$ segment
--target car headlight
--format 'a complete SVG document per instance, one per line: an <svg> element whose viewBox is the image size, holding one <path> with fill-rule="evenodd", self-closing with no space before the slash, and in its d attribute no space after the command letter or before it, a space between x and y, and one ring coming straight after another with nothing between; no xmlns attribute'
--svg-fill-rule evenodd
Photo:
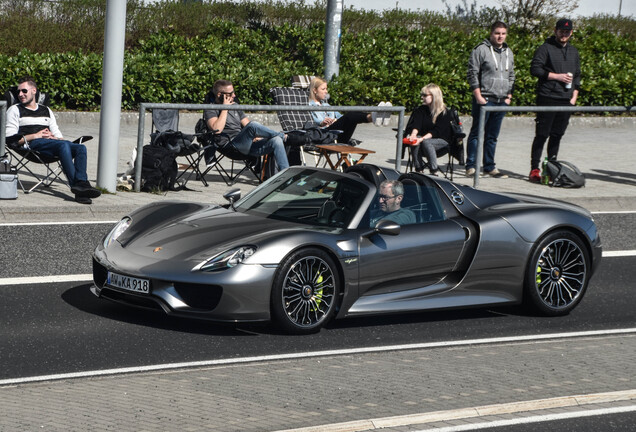
<svg viewBox="0 0 636 432"><path fill-rule="evenodd" d="M243 246L229 250L217 255L206 261L196 266L192 271L204 271L208 272L217 271L233 267L239 264L254 254L256 248L252 246Z"/></svg>
<svg viewBox="0 0 636 432"><path fill-rule="evenodd" d="M132 219L128 217L125 217L116 224L105 238L103 243L104 247L108 247L111 243L121 236L128 228L132 222Z"/></svg>

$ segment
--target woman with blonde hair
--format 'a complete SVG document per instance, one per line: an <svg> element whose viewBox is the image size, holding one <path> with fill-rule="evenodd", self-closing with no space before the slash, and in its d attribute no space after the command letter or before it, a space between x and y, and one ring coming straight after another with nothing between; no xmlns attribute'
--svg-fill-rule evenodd
<svg viewBox="0 0 636 432"><path fill-rule="evenodd" d="M422 151L426 155L431 175L437 175L439 168L437 162L437 153L444 149L448 150L452 138L451 117L444 104L442 92L439 86L435 84L428 84L421 89L422 105L413 111L408 123L406 130L409 139L419 145L413 147L413 155L416 172L422 172L424 165L422 157Z"/></svg>
<svg viewBox="0 0 636 432"><path fill-rule="evenodd" d="M358 124L372 122L378 125L383 122L383 118L378 113L348 112L342 114L336 111L311 111L312 117L316 124L329 130L338 130L342 131L338 136L338 142L344 144L353 143L355 146L356 142L351 142L351 138ZM327 103L328 93L327 81L319 77L314 77L311 81L309 88L309 105L316 106L331 106ZM382 103L381 105L390 106L390 103ZM381 113L386 114L387 120L390 113Z"/></svg>

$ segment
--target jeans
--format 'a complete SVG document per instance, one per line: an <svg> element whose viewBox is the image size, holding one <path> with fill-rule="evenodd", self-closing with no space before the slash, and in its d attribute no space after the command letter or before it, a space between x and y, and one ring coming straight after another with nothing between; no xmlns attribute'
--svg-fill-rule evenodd
<svg viewBox="0 0 636 432"><path fill-rule="evenodd" d="M495 169L495 153L498 137L503 119L505 116L505 112L487 112L485 118L485 131L483 151L483 168L484 172L489 172ZM467 152L466 169L474 168L477 150L479 126L480 106L473 96L472 103L472 126L467 141ZM498 102L488 101L485 106L507 106L505 102Z"/></svg>
<svg viewBox="0 0 636 432"><path fill-rule="evenodd" d="M232 143L241 153L258 157L273 153L279 170L283 170L289 167L289 165L284 144L284 134L281 132L277 132L262 125L256 122L250 121L241 131L241 132L232 139ZM255 142L255 138L263 138Z"/></svg>
<svg viewBox="0 0 636 432"><path fill-rule="evenodd" d="M86 147L82 144L74 143L66 140L39 138L28 142L28 144L31 149L49 157L58 157L61 163L63 172L65 173L71 187L81 181L87 181L87 156Z"/></svg>
<svg viewBox="0 0 636 432"><path fill-rule="evenodd" d="M437 171L439 168L437 162L437 154L439 150L448 149L449 145L444 139L438 138L432 138L430 139L424 140L417 146L412 149L415 166L415 170L421 170L423 167L423 162L421 154L422 150L423 150L427 158L430 171Z"/></svg>
<svg viewBox="0 0 636 432"><path fill-rule="evenodd" d="M535 137L532 144L531 155L531 169L538 169L541 161L541 157L545 141L549 138L547 150L548 159L553 160L557 159L561 139L564 134L569 123L571 112L537 112L536 123ZM537 97L537 106L571 106L570 100L560 100L539 96Z"/></svg>

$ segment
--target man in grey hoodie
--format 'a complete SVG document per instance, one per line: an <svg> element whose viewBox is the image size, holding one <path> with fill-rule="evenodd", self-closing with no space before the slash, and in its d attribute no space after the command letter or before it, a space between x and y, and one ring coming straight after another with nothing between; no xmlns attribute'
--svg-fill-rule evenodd
<svg viewBox="0 0 636 432"><path fill-rule="evenodd" d="M473 49L469 60L467 77L473 95L472 102L472 124L467 143L466 175L470 177L475 175L475 163L478 141L479 115L481 106L506 106L510 104L514 87L515 78L513 53L505 42L507 35L507 25L500 20L491 25L490 37L486 39ZM485 133L483 153L483 169L486 175L496 178L508 178L496 168L494 159L497 140L505 112L488 112L486 116Z"/></svg>

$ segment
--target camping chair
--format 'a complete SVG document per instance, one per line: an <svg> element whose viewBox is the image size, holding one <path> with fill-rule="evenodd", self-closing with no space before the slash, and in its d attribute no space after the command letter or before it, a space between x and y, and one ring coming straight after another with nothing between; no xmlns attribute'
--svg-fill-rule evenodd
<svg viewBox="0 0 636 432"><path fill-rule="evenodd" d="M161 145L174 150L177 157L184 157L187 163L178 165L183 170L176 178L176 182L180 187L185 188L193 174L197 180L198 178L206 188L208 184L199 167L200 162L203 158L204 152L204 148L199 144L194 142L196 135L185 134L179 131L179 110L175 109L152 109L152 123L151 144L156 145Z"/></svg>
<svg viewBox="0 0 636 432"><path fill-rule="evenodd" d="M306 89L285 87L274 87L269 91L276 105L308 106L309 102L308 94ZM282 128L284 132L301 131L309 125L315 125L310 111L277 111L277 116ZM326 144L326 142L314 143L308 142L301 146L300 158L303 165L307 164L303 153L314 155L315 167L320 164L322 156L314 144ZM335 139L337 131L332 131Z"/></svg>
<svg viewBox="0 0 636 432"><path fill-rule="evenodd" d="M243 154L235 148L228 136L222 133L219 134L208 129L205 119L201 119L197 124L197 132L202 133L198 140L207 148L214 149L214 157L208 163L203 175L208 174L211 170L215 169L223 181L229 186L233 185L243 173L252 173L259 183L265 178L265 170L273 160L266 155L261 162L260 158ZM204 104L210 104L214 103L214 95L212 90L205 96ZM227 158L231 163L229 172L220 163ZM235 164L238 164L238 170L235 174Z"/></svg>
<svg viewBox="0 0 636 432"><path fill-rule="evenodd" d="M63 169L59 158L55 156L50 156L29 148L25 148L14 142L6 141L6 149L14 160L17 171L25 170L34 178L36 183L31 188L27 189L19 177L18 182L24 193L30 193L37 189L39 186L48 187L56 180L68 186L68 182L64 181L61 176ZM7 108L12 105L19 103L17 86L13 86L6 91L4 96L7 103ZM48 106L50 102L49 95L38 90L35 96L38 104ZM81 144L92 139L92 136L81 136L72 142ZM34 165L40 166L44 168L44 173L36 172Z"/></svg>
<svg viewBox="0 0 636 432"><path fill-rule="evenodd" d="M455 108L450 107L449 110L451 117L451 126L452 136L451 141L448 146L438 149L436 153L438 159L448 154L448 162L445 169L439 166L439 169L445 177L453 181L454 163L453 159L457 160L460 165L464 165L464 151L463 140L466 135L463 131L461 121ZM411 117L407 123L404 134L402 152L402 158L406 157L404 152L408 152L408 158L406 166L406 172L414 171L415 167L413 151L412 150L413 146L406 138L406 131L412 128ZM428 169L430 165L426 161L423 168Z"/></svg>

